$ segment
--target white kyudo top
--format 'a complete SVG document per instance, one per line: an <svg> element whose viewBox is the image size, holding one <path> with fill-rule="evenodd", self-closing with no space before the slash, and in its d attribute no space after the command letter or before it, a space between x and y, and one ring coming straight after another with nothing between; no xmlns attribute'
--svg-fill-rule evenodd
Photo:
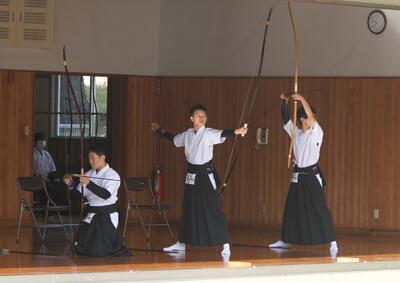
<svg viewBox="0 0 400 283"><path fill-rule="evenodd" d="M199 128L196 133L193 128L189 129L186 131L176 135L173 140L176 147L184 147L185 149L186 160L190 163L196 165L202 165L213 159L213 145L223 143L227 138L221 138L222 130L218 130L210 128L203 127Z"/></svg>
<svg viewBox="0 0 400 283"><path fill-rule="evenodd" d="M47 178L49 173L56 171L56 168L50 153L44 150L40 151L36 148L34 146L33 153L33 161L32 166L33 174L36 176Z"/></svg>
<svg viewBox="0 0 400 283"><path fill-rule="evenodd" d="M86 172L86 176L91 177L104 178L111 179L109 180L90 178L90 181L103 188L109 191L111 194L110 198L104 199L98 196L85 187L87 186L84 184L84 195L87 199L90 206L104 206L114 204L118 199L117 195L120 184L120 177L118 173L107 165L97 173L96 170L92 169ZM110 213L111 220L116 229L118 225L118 212ZM89 213L83 221L90 223L95 213ZM81 192L81 183L75 188Z"/></svg>
<svg viewBox="0 0 400 283"><path fill-rule="evenodd" d="M320 154L320 150L323 138L323 130L317 122L313 128L310 127L306 132L304 132L296 126L295 135L294 148L294 152L295 162L297 166L301 168L310 166L315 164L318 162ZM291 136L293 127L293 123L290 119L289 121L284 127L287 133Z"/></svg>

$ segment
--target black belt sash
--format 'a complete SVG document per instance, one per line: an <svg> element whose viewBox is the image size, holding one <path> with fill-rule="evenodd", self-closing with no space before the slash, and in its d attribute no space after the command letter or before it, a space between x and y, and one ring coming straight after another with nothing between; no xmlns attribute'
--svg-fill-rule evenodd
<svg viewBox="0 0 400 283"><path fill-rule="evenodd" d="M209 161L209 162L199 165L197 165L189 163L188 164L187 169L188 167L188 172L190 172L198 174L204 173L207 174L216 173L212 160Z"/></svg>
<svg viewBox="0 0 400 283"><path fill-rule="evenodd" d="M199 165L188 163L187 168L187 172L197 174L214 174L214 179L216 183L217 188L219 187L220 183L219 175L215 169L213 162L211 160L206 163Z"/></svg>
<svg viewBox="0 0 400 283"><path fill-rule="evenodd" d="M322 187L325 187L327 183L326 184L326 179L325 179L323 174L318 164L316 162L316 164L306 167L299 167L296 165L294 166L293 171L295 173L306 174L310 174L315 175L319 174L321 178L322 182Z"/></svg>
<svg viewBox="0 0 400 283"><path fill-rule="evenodd" d="M103 206L88 206L88 211L89 213L106 214L110 214L116 212L118 212L118 208L116 204L114 202L114 204Z"/></svg>

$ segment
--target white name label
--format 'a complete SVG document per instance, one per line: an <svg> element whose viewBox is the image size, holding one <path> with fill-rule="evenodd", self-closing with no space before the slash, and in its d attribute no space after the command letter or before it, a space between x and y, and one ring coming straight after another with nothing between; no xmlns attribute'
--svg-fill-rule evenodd
<svg viewBox="0 0 400 283"><path fill-rule="evenodd" d="M291 182L294 183L298 183L298 178L299 174L300 173L297 172L293 173L293 174Z"/></svg>
<svg viewBox="0 0 400 283"><path fill-rule="evenodd" d="M185 184L193 185L195 184L195 180L196 174L187 173L186 177Z"/></svg>

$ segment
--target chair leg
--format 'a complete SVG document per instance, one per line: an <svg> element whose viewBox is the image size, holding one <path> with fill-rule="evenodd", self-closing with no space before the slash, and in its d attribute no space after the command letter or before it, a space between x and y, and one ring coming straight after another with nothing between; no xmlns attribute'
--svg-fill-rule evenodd
<svg viewBox="0 0 400 283"><path fill-rule="evenodd" d="M42 245L40 247L39 252L44 253L42 254L46 254L46 246L43 242Z"/></svg>
<svg viewBox="0 0 400 283"><path fill-rule="evenodd" d="M66 229L63 221L59 211L56 211L61 224L65 234L69 242L70 240L71 242L71 239Z"/></svg>
<svg viewBox="0 0 400 283"><path fill-rule="evenodd" d="M42 242L43 240L44 242L44 235L42 235L42 234L39 227L36 217L34 214L34 213L31 207L29 205L29 209L31 213L32 217L34 221L35 226L36 226L38 232Z"/></svg>
<svg viewBox="0 0 400 283"><path fill-rule="evenodd" d="M124 226L123 235L123 239L125 242L126 233L128 218L129 211L130 207L130 205L128 202L126 209L125 219Z"/></svg>
<svg viewBox="0 0 400 283"><path fill-rule="evenodd" d="M44 228L42 241L46 240L45 239L46 230L47 226L48 216L48 206L47 204L45 216Z"/></svg>
<svg viewBox="0 0 400 283"><path fill-rule="evenodd" d="M136 210L138 215L144 231L147 241L148 241L147 231L146 226L144 222L143 218L138 207L136 205Z"/></svg>
<svg viewBox="0 0 400 283"><path fill-rule="evenodd" d="M17 229L17 233L16 242L18 243L19 240L20 228L22 220L22 215L24 210L24 206L22 202L21 203L19 217L18 227Z"/></svg>
<svg viewBox="0 0 400 283"><path fill-rule="evenodd" d="M165 212L162 210L162 214L164 218L166 224L170 233L172 240L173 242L174 240L174 235L172 231L169 223L166 216Z"/></svg>
<svg viewBox="0 0 400 283"><path fill-rule="evenodd" d="M146 234L147 238L147 241L150 241L150 237L151 229L153 223L153 219L155 211L156 210L152 210L152 215L151 213L150 221L148 227L147 236Z"/></svg>

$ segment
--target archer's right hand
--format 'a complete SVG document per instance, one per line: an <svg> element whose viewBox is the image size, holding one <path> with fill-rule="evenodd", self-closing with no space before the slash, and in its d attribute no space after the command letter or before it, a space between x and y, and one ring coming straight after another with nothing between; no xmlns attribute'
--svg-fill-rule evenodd
<svg viewBox="0 0 400 283"><path fill-rule="evenodd" d="M63 177L63 179L64 185L65 183L68 187L72 185L73 182L72 177L71 175L65 174Z"/></svg>
<svg viewBox="0 0 400 283"><path fill-rule="evenodd" d="M282 93L280 96L281 101L282 100L285 100L286 102L286 104L289 100L289 97L286 93Z"/></svg>
<svg viewBox="0 0 400 283"><path fill-rule="evenodd" d="M150 124L150 128L154 131L156 131L160 129L160 125L154 122L151 122Z"/></svg>

